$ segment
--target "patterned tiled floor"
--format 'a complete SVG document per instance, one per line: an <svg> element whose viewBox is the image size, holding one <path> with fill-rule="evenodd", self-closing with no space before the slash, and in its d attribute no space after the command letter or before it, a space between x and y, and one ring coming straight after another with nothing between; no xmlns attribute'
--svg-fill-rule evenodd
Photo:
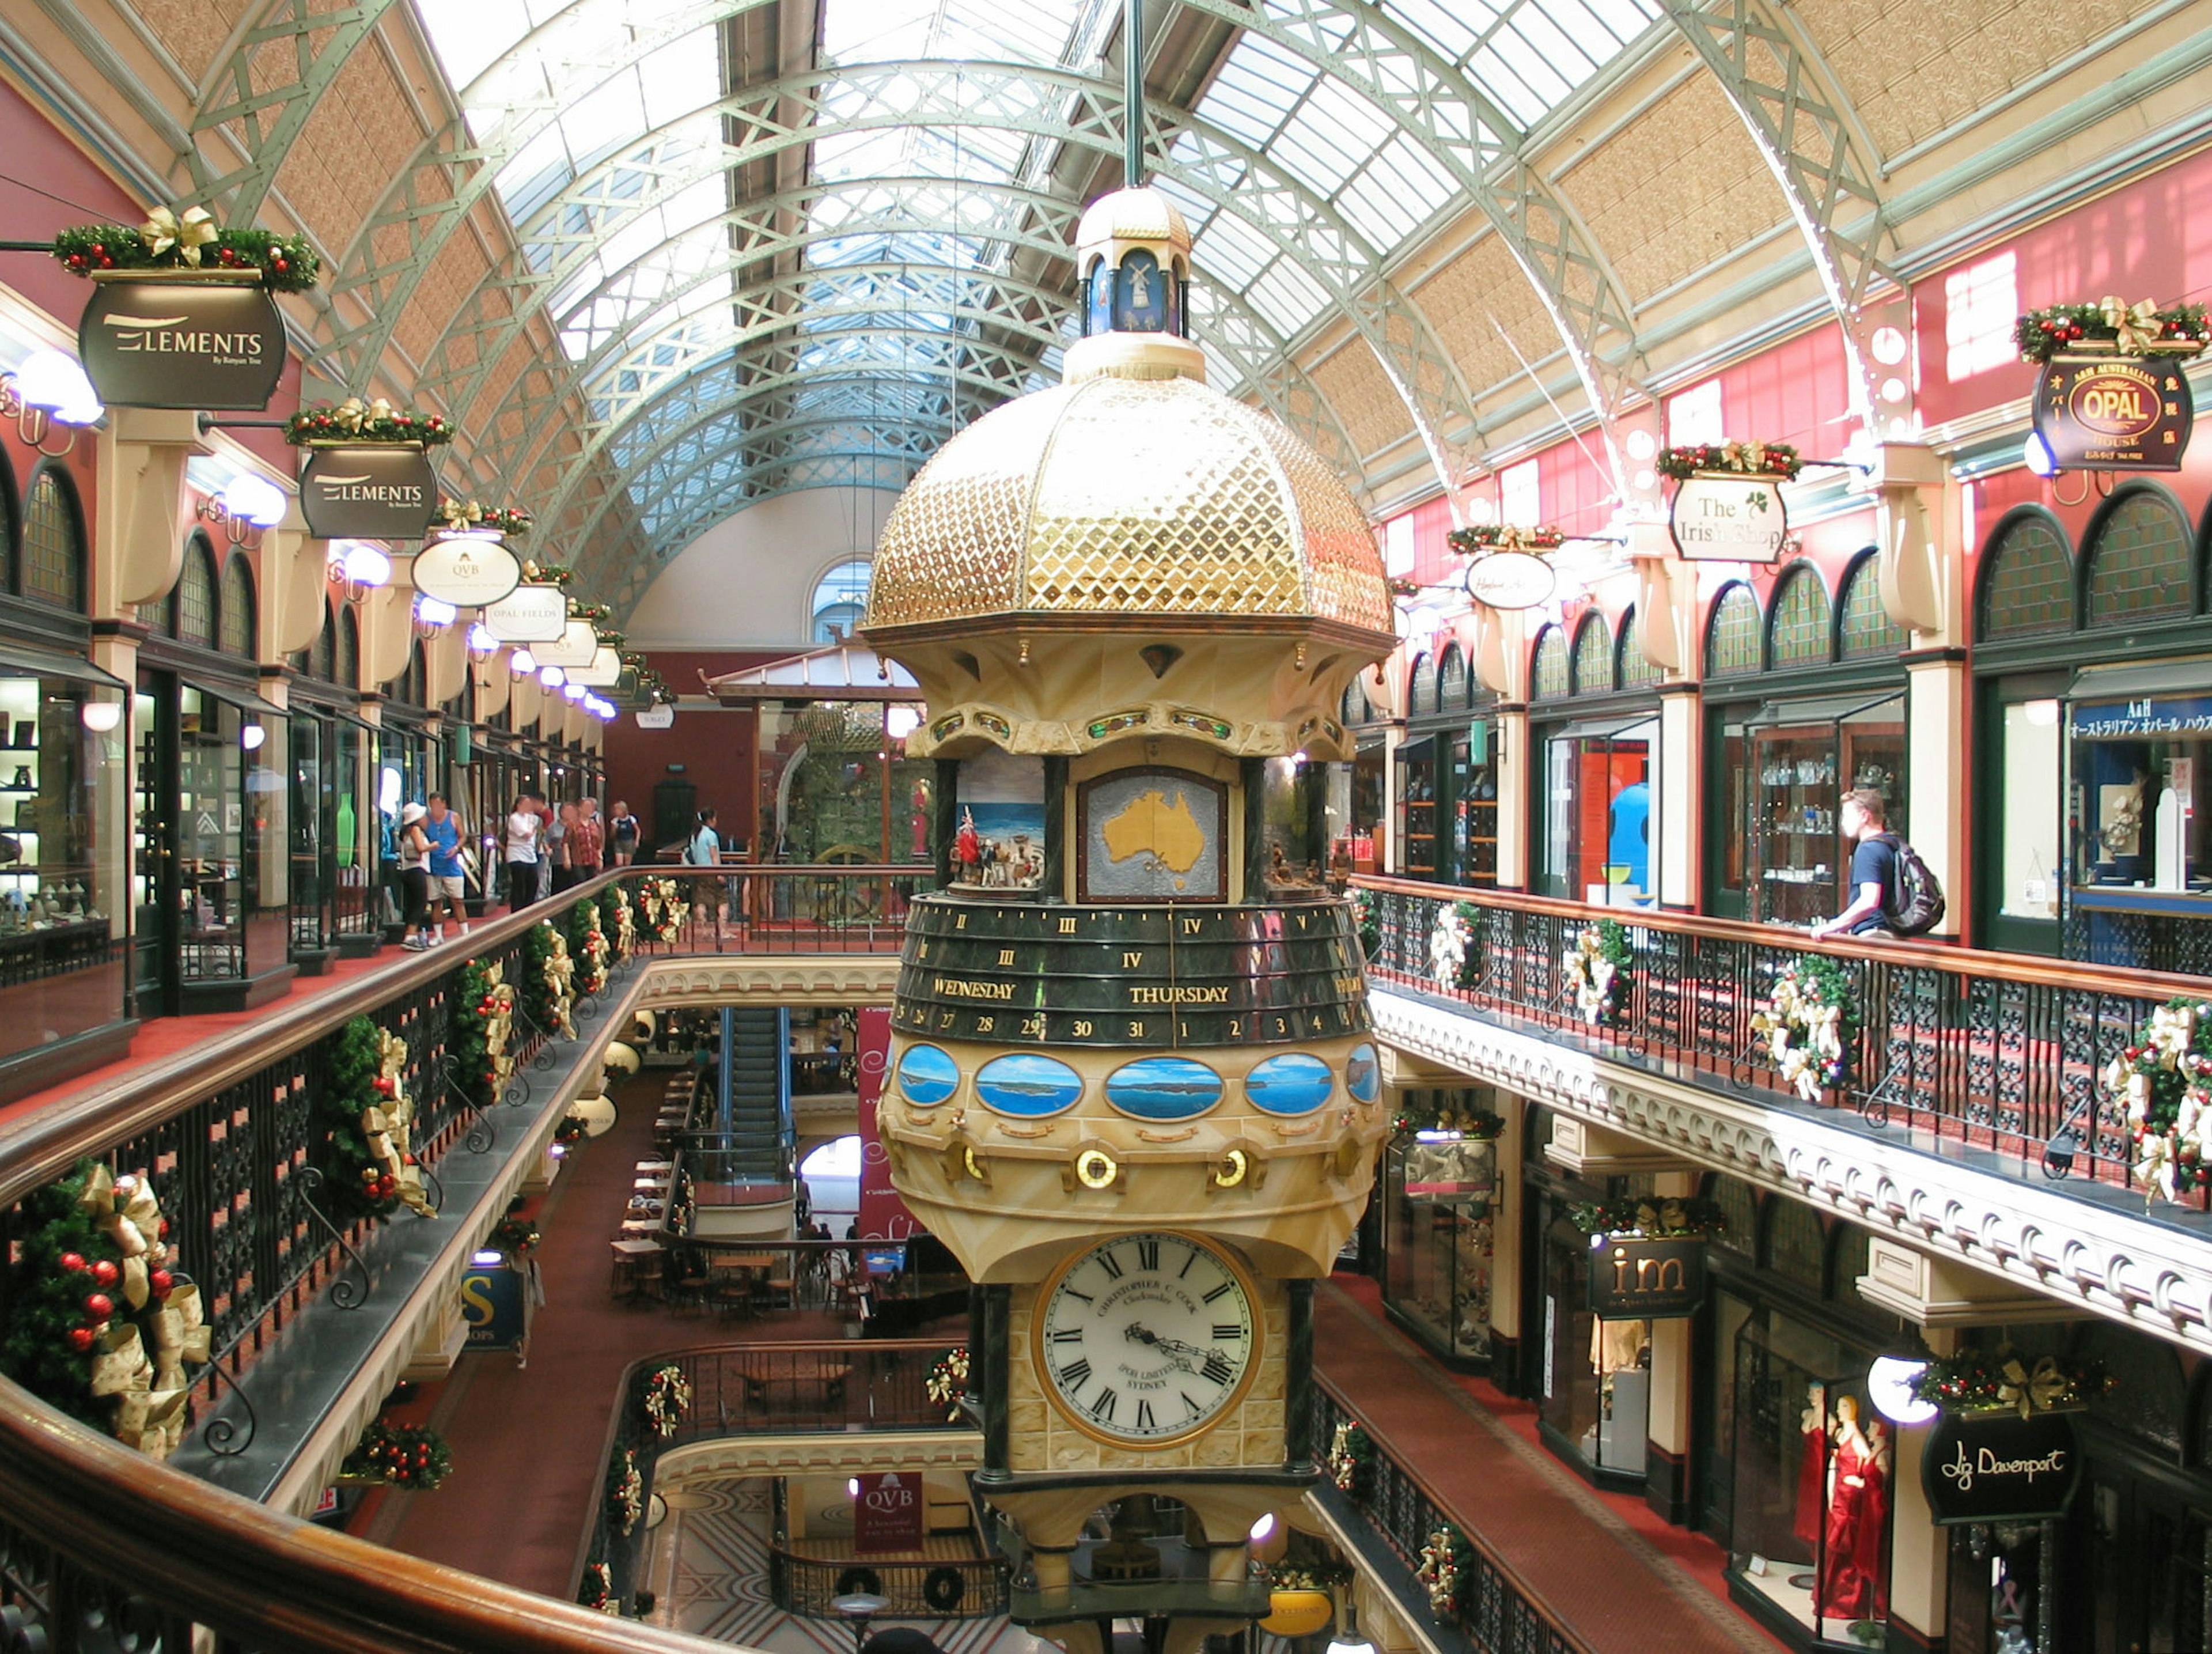
<svg viewBox="0 0 2212 1654"><path fill-rule="evenodd" d="M799 1618L776 1609L767 1599L767 1539L769 1520L769 1482L753 1479L678 1494L664 1521L653 1530L644 1561L645 1577L659 1596L651 1621L705 1637L782 1654L852 1654L854 1636L849 1625ZM1002 1619L947 1621L878 1621L877 1628L899 1623L921 1630L949 1654L1059 1654L1055 1645L1037 1639Z"/></svg>

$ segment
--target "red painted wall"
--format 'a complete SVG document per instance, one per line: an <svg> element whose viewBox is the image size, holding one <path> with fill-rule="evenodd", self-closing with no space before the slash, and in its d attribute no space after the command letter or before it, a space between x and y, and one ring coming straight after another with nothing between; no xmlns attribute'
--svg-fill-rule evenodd
<svg viewBox="0 0 2212 1654"><path fill-rule="evenodd" d="M627 712L606 727L605 749L610 799L625 799L651 836L653 787L663 779L681 778L696 786L699 806L714 806L720 812L719 827L726 838L755 842L756 810L752 790L753 756L757 737L757 720L750 709L726 709L706 704L700 674L713 676L788 657L789 650L763 651L647 651L648 661L685 700L669 730L641 730ZM684 766L681 777L671 777L671 764Z"/></svg>

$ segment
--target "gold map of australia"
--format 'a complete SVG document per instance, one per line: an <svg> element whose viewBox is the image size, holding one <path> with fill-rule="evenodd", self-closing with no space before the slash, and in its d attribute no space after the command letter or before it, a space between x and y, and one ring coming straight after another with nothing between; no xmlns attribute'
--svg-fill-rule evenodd
<svg viewBox="0 0 2212 1654"><path fill-rule="evenodd" d="M1170 804L1161 791L1154 788L1137 797L1103 824L1101 831L1109 858L1117 864L1139 854L1147 854L1159 866L1177 875L1187 874L1206 850L1206 836L1180 789Z"/></svg>

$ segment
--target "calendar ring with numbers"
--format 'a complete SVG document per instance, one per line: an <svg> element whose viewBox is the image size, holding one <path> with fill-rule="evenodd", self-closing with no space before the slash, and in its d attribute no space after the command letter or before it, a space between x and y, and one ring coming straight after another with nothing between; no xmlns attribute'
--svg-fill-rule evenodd
<svg viewBox="0 0 2212 1654"><path fill-rule="evenodd" d="M1079 1430L1097 1439L1123 1447L1164 1448L1189 1440L1231 1416L1260 1366L1265 1325L1252 1279L1235 1256L1187 1232L1163 1231L1119 1235L1074 1254L1050 1275L1039 1291L1032 1331L1034 1364L1054 1404Z"/></svg>

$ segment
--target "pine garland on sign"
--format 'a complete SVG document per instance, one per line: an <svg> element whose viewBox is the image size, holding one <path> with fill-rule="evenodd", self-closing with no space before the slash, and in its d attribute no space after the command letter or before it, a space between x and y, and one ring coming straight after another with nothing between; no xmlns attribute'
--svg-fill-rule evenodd
<svg viewBox="0 0 2212 1654"><path fill-rule="evenodd" d="M1798 476L1802 464L1798 451L1790 445L1754 442L1682 445L1663 449L1653 464L1660 474L1681 481L1698 472L1737 473L1788 480Z"/></svg>
<svg viewBox="0 0 2212 1654"><path fill-rule="evenodd" d="M1650 1239L1717 1237L1726 1230L1725 1211L1717 1201L1703 1196L1668 1196L1577 1204L1569 1209L1569 1219L1584 1234Z"/></svg>
<svg viewBox="0 0 2212 1654"><path fill-rule="evenodd" d="M486 508L476 500L459 501L450 496L441 496L436 520L431 526L434 531L441 528L448 532L494 531L504 538L518 538L529 532L534 521L529 514L518 508Z"/></svg>
<svg viewBox="0 0 2212 1654"><path fill-rule="evenodd" d="M2016 319L2014 338L2024 362L2045 364L2055 356L2086 344L2109 345L2119 355L2193 356L2212 344L2212 331L2204 306L2183 303L2161 309L2148 298L2130 307L2117 295L2107 295L2096 303L2060 305L2031 311Z"/></svg>
<svg viewBox="0 0 2212 1654"><path fill-rule="evenodd" d="M2100 1364L2045 1355L2031 1364L2008 1344L1992 1351L1964 1347L1951 1356L1935 1358L1908 1382L1911 1395L1950 1413L2014 1413L2024 1420L2038 1413L2081 1410L2113 1388L2113 1382Z"/></svg>
<svg viewBox="0 0 2212 1654"><path fill-rule="evenodd" d="M431 1429L392 1425L373 1420L340 1466L340 1477L352 1481L380 1484L408 1491L434 1491L453 1469L450 1450L442 1436Z"/></svg>
<svg viewBox="0 0 2212 1654"><path fill-rule="evenodd" d="M135 228L117 224L84 225L64 229L53 240L52 255L69 272L86 277L106 271L257 271L264 286L274 292L302 292L315 286L320 270L319 257L304 235L286 236L252 228L234 229L218 227L204 208L192 207L181 213L165 207L155 209L145 222Z"/></svg>

